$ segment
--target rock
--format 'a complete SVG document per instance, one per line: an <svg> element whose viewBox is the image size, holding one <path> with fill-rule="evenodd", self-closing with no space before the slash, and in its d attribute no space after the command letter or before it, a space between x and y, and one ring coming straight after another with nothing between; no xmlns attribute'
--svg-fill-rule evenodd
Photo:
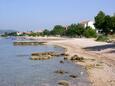
<svg viewBox="0 0 115 86"><path fill-rule="evenodd" d="M55 72L55 73L60 74L64 74L65 73L64 70L58 70L56 71Z"/></svg>
<svg viewBox="0 0 115 86"><path fill-rule="evenodd" d="M53 52L40 52L36 53L32 53L31 56L38 56L49 55L53 55L55 53Z"/></svg>
<svg viewBox="0 0 115 86"><path fill-rule="evenodd" d="M66 56L64 56L64 60L68 60L68 57Z"/></svg>
<svg viewBox="0 0 115 86"><path fill-rule="evenodd" d="M75 55L71 57L71 60L76 60L78 57L78 55Z"/></svg>
<svg viewBox="0 0 115 86"><path fill-rule="evenodd" d="M62 74L69 73L64 71L64 70L57 70L53 73L61 74L64 75Z"/></svg>
<svg viewBox="0 0 115 86"><path fill-rule="evenodd" d="M39 52L37 53L32 53L31 56L31 60L46 60L51 59L53 54L55 53L53 52Z"/></svg>
<svg viewBox="0 0 115 86"><path fill-rule="evenodd" d="M47 60L51 58L51 56L49 55L42 55L44 56L40 55L42 56L31 56L31 60Z"/></svg>
<svg viewBox="0 0 115 86"><path fill-rule="evenodd" d="M85 59L82 57L77 56L79 55L75 55L71 57L71 60L74 61L83 61Z"/></svg>
<svg viewBox="0 0 115 86"><path fill-rule="evenodd" d="M35 45L43 45L47 42L43 42L33 41L16 41L18 42L13 42L14 47L15 46L19 46L17 45L21 46L32 45L32 46Z"/></svg>
<svg viewBox="0 0 115 86"><path fill-rule="evenodd" d="M60 61L60 63L64 64L64 61Z"/></svg>
<svg viewBox="0 0 115 86"><path fill-rule="evenodd" d="M31 60L47 60L53 58L54 56L58 57L56 56L62 56L67 55L65 53L55 52L39 52L37 53L32 53L31 56ZM59 63L64 63L62 61Z"/></svg>
<svg viewBox="0 0 115 86"><path fill-rule="evenodd" d="M64 56L69 56L69 54L64 54Z"/></svg>
<svg viewBox="0 0 115 86"><path fill-rule="evenodd" d="M77 78L77 75L69 75L69 77L73 78Z"/></svg>
<svg viewBox="0 0 115 86"><path fill-rule="evenodd" d="M58 53L53 53L52 56L65 56L66 54L62 52L56 52Z"/></svg>
<svg viewBox="0 0 115 86"><path fill-rule="evenodd" d="M65 86L69 86L69 82L65 80L60 80L58 83L58 85Z"/></svg>

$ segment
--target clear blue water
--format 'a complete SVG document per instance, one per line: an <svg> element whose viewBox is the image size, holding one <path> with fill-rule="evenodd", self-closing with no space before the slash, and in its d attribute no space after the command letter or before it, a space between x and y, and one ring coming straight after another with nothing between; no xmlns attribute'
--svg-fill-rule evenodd
<svg viewBox="0 0 115 86"><path fill-rule="evenodd" d="M8 39L0 39L0 86L58 86L57 83L60 80L67 80L74 84L77 84L74 86L89 86L89 82L87 78L88 76L88 75L86 71L82 66L76 65L69 61L65 61L64 64L60 64L60 60L63 60L63 57L56 57L52 59L43 61L34 61L29 59L31 55L32 52L36 52L53 51L64 51L64 49L60 47L58 47L51 45L33 46L13 46L12 42L13 42L12 40ZM61 69L70 73L62 75L60 75L53 72ZM78 76L79 77L75 79L71 79L69 76L69 74L74 74ZM82 76L80 73L82 72L84 72Z"/></svg>

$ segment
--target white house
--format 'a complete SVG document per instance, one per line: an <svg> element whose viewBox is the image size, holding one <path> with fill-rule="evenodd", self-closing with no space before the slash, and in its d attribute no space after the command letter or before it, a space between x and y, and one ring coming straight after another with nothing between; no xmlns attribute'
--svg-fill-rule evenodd
<svg viewBox="0 0 115 86"><path fill-rule="evenodd" d="M95 29L94 22L95 21L83 21L79 23L85 27L89 26L90 27L93 29Z"/></svg>

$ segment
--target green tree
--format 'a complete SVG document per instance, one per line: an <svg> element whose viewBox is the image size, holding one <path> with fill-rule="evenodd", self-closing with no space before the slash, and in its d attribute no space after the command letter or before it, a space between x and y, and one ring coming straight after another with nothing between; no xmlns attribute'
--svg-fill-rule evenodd
<svg viewBox="0 0 115 86"><path fill-rule="evenodd" d="M101 11L100 11L95 18L95 24L94 24L96 28L97 29L103 33L104 35L108 35L109 34L113 31L112 28L114 27L114 23L112 24L112 20L114 22L114 18L110 18L112 17L108 15L105 15L105 13ZM111 26L113 25L113 27Z"/></svg>
<svg viewBox="0 0 115 86"><path fill-rule="evenodd" d="M82 25L78 24L70 24L72 25L68 26L66 33L66 35L71 37L82 36L84 31L84 27Z"/></svg>
<svg viewBox="0 0 115 86"><path fill-rule="evenodd" d="M77 34L76 30L77 26L76 24L72 24L66 28L68 29L66 30L65 35L71 37L75 37Z"/></svg>
<svg viewBox="0 0 115 86"><path fill-rule="evenodd" d="M112 29L112 24L111 17L108 15L107 14L104 18L104 20L102 32L106 35L109 35L107 34L111 33Z"/></svg>
<svg viewBox="0 0 115 86"><path fill-rule="evenodd" d="M96 30L95 30L90 27L86 27L85 31L84 32L84 36L88 38L92 38L97 36Z"/></svg>
<svg viewBox="0 0 115 86"><path fill-rule="evenodd" d="M36 32L32 32L31 30L31 34L26 34L29 36L34 36L32 37L40 36L40 33Z"/></svg>
<svg viewBox="0 0 115 86"><path fill-rule="evenodd" d="M95 23L94 24L97 30L98 29L99 31L103 31L104 27L104 23L105 13L102 11L100 11L95 18Z"/></svg>
<svg viewBox="0 0 115 86"><path fill-rule="evenodd" d="M85 29L82 25L78 24L77 23L76 31L78 36L82 36Z"/></svg>
<svg viewBox="0 0 115 86"><path fill-rule="evenodd" d="M48 35L46 36L50 35L50 31L46 29L43 31L43 35Z"/></svg>
<svg viewBox="0 0 115 86"><path fill-rule="evenodd" d="M52 35L58 35L62 36L63 35L65 31L65 27L64 27L60 25L55 25L57 26L54 26L53 30L51 32Z"/></svg>
<svg viewBox="0 0 115 86"><path fill-rule="evenodd" d="M111 17L111 20L113 33L115 33L115 15Z"/></svg>
<svg viewBox="0 0 115 86"><path fill-rule="evenodd" d="M11 33L6 33L6 35L11 36L17 36L17 32L9 32Z"/></svg>

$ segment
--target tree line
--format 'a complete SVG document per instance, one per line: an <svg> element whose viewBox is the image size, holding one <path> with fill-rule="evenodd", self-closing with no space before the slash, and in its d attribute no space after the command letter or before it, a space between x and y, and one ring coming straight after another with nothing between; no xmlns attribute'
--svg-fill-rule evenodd
<svg viewBox="0 0 115 86"><path fill-rule="evenodd" d="M111 34L115 34L115 15L106 15L103 11L99 11L99 12L94 18L95 22L94 25L96 29L95 30L90 27L85 27L81 24L77 23L79 24L72 24L66 27L65 27L61 25L55 25L52 30L45 29L43 32L38 32L34 33L36 32L31 32L31 34L22 34L18 36L26 36L24 35L31 36L60 36L75 37L88 37L86 38L96 37L97 35L97 30L98 32L98 33L106 35ZM5 36L17 36L16 32L12 32L14 33L5 33Z"/></svg>
<svg viewBox="0 0 115 86"><path fill-rule="evenodd" d="M63 25L58 25L54 26L54 28L50 31L46 29L43 31L44 36L45 35L49 35L47 36L51 35L55 35L55 36L57 35L62 36L77 37L82 37L82 36L90 38L88 37L96 37L97 33L96 32L97 30L99 34L103 34L106 35L111 34L109 35L114 34L115 34L115 15L111 16L110 15L106 15L103 11L99 11L99 12L94 18L95 21L94 25L96 29L95 30L90 27L85 27L80 24L72 24L67 27L61 26Z"/></svg>
<svg viewBox="0 0 115 86"><path fill-rule="evenodd" d="M53 29L50 31L46 29L43 31L43 34L49 36L51 35L56 36L61 36L74 37L84 37L82 36L89 37L96 37L96 30L95 30L90 27L86 27L86 29L83 25L79 24L72 24L67 27L65 27L61 25L55 25Z"/></svg>

